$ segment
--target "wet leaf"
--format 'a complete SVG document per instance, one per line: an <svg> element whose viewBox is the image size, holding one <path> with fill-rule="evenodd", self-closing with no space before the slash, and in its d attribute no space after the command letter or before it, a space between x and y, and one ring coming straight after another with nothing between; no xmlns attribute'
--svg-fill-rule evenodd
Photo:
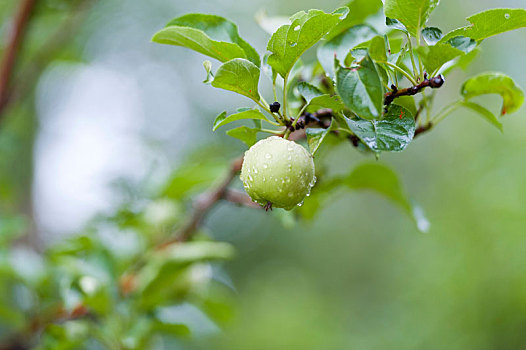
<svg viewBox="0 0 526 350"><path fill-rule="evenodd" d="M241 127L236 128L226 131L226 134L230 136L238 139L245 143L249 148L257 142L257 134L259 130L260 129L257 129L249 128L245 126L241 126Z"/></svg>
<svg viewBox="0 0 526 350"><path fill-rule="evenodd" d="M220 88L238 93L259 102L260 97L258 90L258 86L260 74L260 69L248 60L236 58L221 65L217 71L214 79L212 83L212 87Z"/></svg>
<svg viewBox="0 0 526 350"><path fill-rule="evenodd" d="M462 102L462 106L471 110L475 112L497 128L502 132L503 130L502 124L494 114L490 111L484 107L476 103L471 102L467 101L463 101L465 102Z"/></svg>
<svg viewBox="0 0 526 350"><path fill-rule="evenodd" d="M393 152L398 152L404 150L413 139L415 130L415 123L414 118L410 111L398 105L393 104L389 106L388 113L380 120L367 120L359 118L348 119L347 123L352 132L365 144L374 152L388 151Z"/></svg>
<svg viewBox="0 0 526 350"><path fill-rule="evenodd" d="M267 50L271 52L267 59L267 63L278 73L283 77L286 77L300 56L308 49L324 37L348 12L348 8L341 8L329 14L319 10L310 10L307 12L302 11L297 13L290 18L292 24L282 26L273 34L267 45Z"/></svg>
<svg viewBox="0 0 526 350"><path fill-rule="evenodd" d="M479 41L501 33L521 28L526 27L526 9L517 8L519 9L490 9L471 16L466 19L471 23L471 25L454 30L445 35L441 42L445 42L457 36L464 36Z"/></svg>
<svg viewBox="0 0 526 350"><path fill-rule="evenodd" d="M430 46L434 45L439 42L443 35L442 31L439 28L435 27L427 27L422 30L422 36L426 43Z"/></svg>
<svg viewBox="0 0 526 350"><path fill-rule="evenodd" d="M268 121L264 114L257 109L250 109L233 114L229 115L225 112L221 113L216 119L213 126L213 131L217 130L220 127L229 123L240 120L246 119L263 120Z"/></svg>
<svg viewBox="0 0 526 350"><path fill-rule="evenodd" d="M421 46L416 49L416 51L421 59L427 72L431 74L448 62L459 56L464 55L464 52L451 46L447 44L438 44L434 46Z"/></svg>
<svg viewBox="0 0 526 350"><path fill-rule="evenodd" d="M368 54L360 63L360 66L356 68L346 68L339 66L336 73L336 88L344 103L349 109L360 117L366 119L372 119L379 118L382 112L383 106L384 91L381 79L374 63Z"/></svg>
<svg viewBox="0 0 526 350"><path fill-rule="evenodd" d="M403 24L411 35L416 36L419 29L425 26L431 12L435 9L439 2L439 0L384 0L384 12L386 17L396 19Z"/></svg>
<svg viewBox="0 0 526 350"><path fill-rule="evenodd" d="M488 73L483 73L469 79L464 83L461 89L461 93L464 97L466 101L474 97L487 94L499 94L503 99L503 104L501 110L502 115L515 112L521 107L524 101L524 92L515 82L512 78L502 73L492 72L486 72Z"/></svg>
<svg viewBox="0 0 526 350"><path fill-rule="evenodd" d="M156 33L152 39L152 41L163 44L167 44L186 47L216 59L222 62L226 62L234 58L246 58L258 67L260 66L260 58L258 53L245 41L239 36L237 26L232 22L224 18L218 16L205 14L188 14L172 20L161 30Z"/></svg>

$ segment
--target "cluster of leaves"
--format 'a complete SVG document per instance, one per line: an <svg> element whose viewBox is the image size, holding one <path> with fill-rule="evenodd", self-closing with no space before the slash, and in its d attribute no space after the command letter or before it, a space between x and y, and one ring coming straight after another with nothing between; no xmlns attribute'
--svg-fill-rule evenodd
<svg viewBox="0 0 526 350"><path fill-rule="evenodd" d="M54 243L41 253L20 245L13 245L29 227L26 218L0 216L0 280L2 287L0 294L0 347L7 349L117 349L139 349L163 347L172 348L174 339L184 340L190 337L216 333L219 324L223 324L232 317L231 300L233 286L218 263L233 256L234 248L229 243L213 241L204 229L200 228L191 241L165 245L166 239L183 226L191 214L189 203L196 194L216 184L227 170L225 162L199 156L205 161L199 166L190 160L172 174L168 181L153 193L146 194L146 190L135 187L132 195L124 198L122 206L111 214L98 216L79 234Z"/></svg>
<svg viewBox="0 0 526 350"><path fill-rule="evenodd" d="M351 141L358 150L378 156L382 152L402 152L417 134L427 131L459 107L474 111L498 128L502 129L500 117L471 99L480 95L497 94L504 98L500 116L517 111L523 103L524 95L513 79L501 73L488 72L469 78L462 86L459 99L444 106L437 113L433 107L437 89L443 85L445 77L456 68L466 68L480 51L479 45L485 38L526 26L526 9L494 9L485 11L467 18L471 25L444 34L439 28L426 26L430 15L438 4L439 0L355 0L331 13L318 10L300 11L289 18L257 16L261 27L271 34L263 58L239 36L237 25L226 19L214 15L190 14L179 17L171 21L152 38L154 42L186 47L220 61L220 67L213 73L211 61L205 61L206 76L205 83L246 96L254 102L255 106L240 108L234 113L221 112L214 122L213 130L239 120L253 120L253 127L244 125L228 130L227 134L242 141L249 147L257 141L258 135L273 134L288 138L293 131L306 127L306 139L313 155L330 137L342 142ZM259 88L261 70L273 84L273 104L268 104ZM374 171L366 177L380 182L369 186L382 194L382 180L393 176L387 168L382 176L377 176ZM301 56L317 43L316 61L303 63ZM400 191L400 196L386 195L405 208L407 202ZM327 191L343 181L329 181L330 185L317 186ZM383 16L382 24L369 20ZM281 108L275 110L276 101ZM426 87L435 88L426 92Z"/></svg>

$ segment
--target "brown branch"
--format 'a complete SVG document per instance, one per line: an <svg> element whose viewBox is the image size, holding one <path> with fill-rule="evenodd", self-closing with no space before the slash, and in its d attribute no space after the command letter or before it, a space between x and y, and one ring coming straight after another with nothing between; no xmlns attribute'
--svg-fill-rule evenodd
<svg viewBox="0 0 526 350"><path fill-rule="evenodd" d="M30 320L25 328L19 332L12 335L4 340L0 345L0 350L28 350L34 348L35 344L33 344L35 334L40 334L47 327L52 324L60 323L85 318L96 320L96 316L83 304L79 304L70 310L67 310L62 306L57 307L52 313L46 316L35 316Z"/></svg>
<svg viewBox="0 0 526 350"><path fill-rule="evenodd" d="M415 95L425 88L427 87L436 88L440 88L444 84L445 80L444 75L439 75L429 79L425 78L422 82L417 85L411 87L398 90L395 85L391 85L392 91L388 92L384 95L384 105L388 106L397 98L401 96L411 96Z"/></svg>
<svg viewBox="0 0 526 350"><path fill-rule="evenodd" d="M414 137L418 137L417 136L422 134L430 130L433 126L434 125L430 122L427 123L422 125L418 127L415 131Z"/></svg>
<svg viewBox="0 0 526 350"><path fill-rule="evenodd" d="M75 35L79 30L91 8L96 2L96 0L79 0L70 11L70 13L53 34L49 38L38 50L18 75L16 80L13 85L8 103L10 104L20 100L29 95L29 93L34 87L38 78L42 72L56 56L57 52L63 48Z"/></svg>
<svg viewBox="0 0 526 350"><path fill-rule="evenodd" d="M422 103L417 110L414 117L415 122L418 122L419 117L422 112L424 107Z"/></svg>
<svg viewBox="0 0 526 350"><path fill-rule="evenodd" d="M159 245L157 248L162 249L176 242L182 242L190 240L206 215L212 207L214 207L217 202L225 198L229 186L235 177L241 170L243 159L243 157L238 157L232 163L229 172L219 187L208 193L206 193L195 201L194 206L194 212L188 222L170 238Z"/></svg>
<svg viewBox="0 0 526 350"><path fill-rule="evenodd" d="M261 209L262 207L251 199L250 196L243 192L235 190L229 189L227 189L224 194L223 198L222 199L231 203L235 204L239 206L245 206L245 207Z"/></svg>
<svg viewBox="0 0 526 350"><path fill-rule="evenodd" d="M2 117L2 112L6 106L9 100L10 92L9 88L11 79L13 75L13 71L15 67L17 59L34 8L36 4L37 0L21 0L19 8L15 16L12 30L10 32L7 45L3 59L0 65L0 121Z"/></svg>

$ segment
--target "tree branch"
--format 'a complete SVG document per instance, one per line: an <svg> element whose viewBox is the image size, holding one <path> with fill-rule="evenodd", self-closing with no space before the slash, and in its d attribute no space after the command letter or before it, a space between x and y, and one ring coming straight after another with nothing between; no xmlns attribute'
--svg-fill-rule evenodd
<svg viewBox="0 0 526 350"><path fill-rule="evenodd" d="M2 118L2 113L9 100L10 94L10 83L16 63L16 60L20 50L30 19L31 15L36 4L37 0L21 0L19 8L15 16L12 30L10 32L7 45L4 56L0 65L0 121Z"/></svg>
<svg viewBox="0 0 526 350"><path fill-rule="evenodd" d="M203 195L194 202L194 211L189 221L169 239L160 244L157 248L162 249L174 243L187 241L191 239L204 218L211 208L215 206L216 203L225 198L229 186L235 177L241 170L243 161L243 157L238 157L231 164L229 172L219 187L212 191Z"/></svg>
<svg viewBox="0 0 526 350"><path fill-rule="evenodd" d="M434 125L430 122L427 123L422 125L418 127L415 131L414 137L415 137L430 130L433 126Z"/></svg>
<svg viewBox="0 0 526 350"><path fill-rule="evenodd" d="M245 207L261 209L262 207L251 199L249 195L243 192L235 190L229 189L227 189L224 194L223 198L222 199L231 203L235 204L239 206L245 206Z"/></svg>
<svg viewBox="0 0 526 350"><path fill-rule="evenodd" d="M55 323L63 323L74 320L85 318L96 320L96 316L83 304L79 304L70 310L66 310L61 306L57 307L51 314L44 316L40 316L36 315L28 322L26 327L21 331L12 335L3 341L0 345L0 350L26 350L34 348L33 339L32 335L39 334L48 326Z"/></svg>
<svg viewBox="0 0 526 350"><path fill-rule="evenodd" d="M42 72L54 58L59 50L61 50L75 35L83 23L85 18L89 13L91 8L96 2L96 0L78 0L74 6L70 10L70 12L57 29L42 45L18 75L16 81L14 81L11 89L11 93L9 97L8 104L18 101L29 94L36 84L36 82Z"/></svg>
<svg viewBox="0 0 526 350"><path fill-rule="evenodd" d="M393 85L391 86L392 90L384 95L384 105L387 106L391 104L395 99L401 96L411 96L415 95L425 88L427 87L436 88L440 88L444 84L445 80L444 75L439 75L435 77L428 79L426 74L426 77L423 81L417 85L411 87L398 90L396 86Z"/></svg>

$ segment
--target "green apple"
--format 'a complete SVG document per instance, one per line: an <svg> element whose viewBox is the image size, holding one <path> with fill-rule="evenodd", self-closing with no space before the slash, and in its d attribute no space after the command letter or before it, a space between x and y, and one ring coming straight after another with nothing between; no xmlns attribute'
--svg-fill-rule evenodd
<svg viewBox="0 0 526 350"><path fill-rule="evenodd" d="M312 155L302 146L294 142L275 136L261 140L253 145L245 154L240 178L243 182L245 190L255 202L265 206L271 206L291 210L297 205L301 205L305 197L309 195L316 180L315 175L315 169Z"/></svg>

